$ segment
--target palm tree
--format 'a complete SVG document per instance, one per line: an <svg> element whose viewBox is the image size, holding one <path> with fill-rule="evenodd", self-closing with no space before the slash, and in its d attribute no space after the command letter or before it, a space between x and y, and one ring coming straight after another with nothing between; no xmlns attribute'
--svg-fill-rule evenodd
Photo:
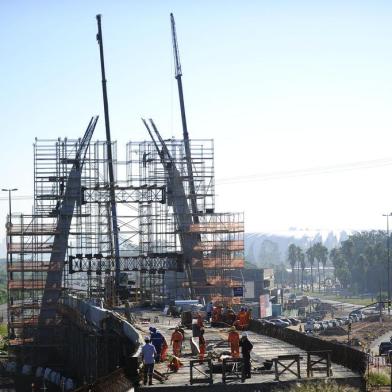
<svg viewBox="0 0 392 392"><path fill-rule="evenodd" d="M314 254L317 261L318 276L318 280L319 292L321 292L321 279L320 266L320 262L321 262L323 266L324 278L325 281L325 266L328 258L328 249L319 242L314 245ZM324 288L325 286L325 282L324 283Z"/></svg>
<svg viewBox="0 0 392 392"><path fill-rule="evenodd" d="M290 244L288 250L288 260L291 266L292 270L292 274L294 289L295 287L295 270L294 270L297 260L297 248L295 244Z"/></svg>
<svg viewBox="0 0 392 392"><path fill-rule="evenodd" d="M306 266L305 259L305 255L302 249L298 247L297 250L297 254L298 260L301 270L301 290L303 291L304 272Z"/></svg>
<svg viewBox="0 0 392 392"><path fill-rule="evenodd" d="M326 290L325 271L326 264L328 259L328 250L325 246L321 245L320 248L319 252L320 256L320 260L322 264L323 268L323 273L324 289L324 293Z"/></svg>
<svg viewBox="0 0 392 392"><path fill-rule="evenodd" d="M306 251L306 255L310 265L311 273L311 290L313 293L314 288L313 273L313 268L315 260L314 247L312 244Z"/></svg>

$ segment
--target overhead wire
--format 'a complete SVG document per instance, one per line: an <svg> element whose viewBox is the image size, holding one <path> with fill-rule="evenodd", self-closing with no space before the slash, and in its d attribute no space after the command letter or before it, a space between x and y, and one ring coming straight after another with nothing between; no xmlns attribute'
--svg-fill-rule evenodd
<svg viewBox="0 0 392 392"><path fill-rule="evenodd" d="M385 158L376 160L362 161L324 166L320 166L290 170L265 173L256 173L249 175L238 176L222 178L216 181L216 185L224 185L240 183L275 180L298 177L324 174L328 174L364 169L371 169L379 167L383 167L392 165L392 158Z"/></svg>

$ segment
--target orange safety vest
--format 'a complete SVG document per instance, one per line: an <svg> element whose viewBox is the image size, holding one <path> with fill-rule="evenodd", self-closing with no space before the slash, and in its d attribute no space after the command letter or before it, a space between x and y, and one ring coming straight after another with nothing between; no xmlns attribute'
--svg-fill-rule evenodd
<svg viewBox="0 0 392 392"><path fill-rule="evenodd" d="M234 357L239 357L239 339L240 341L239 334L235 331L231 331L228 336L228 341L230 345L231 351L231 355Z"/></svg>
<svg viewBox="0 0 392 392"><path fill-rule="evenodd" d="M179 331L174 331L171 337L171 343L176 342L182 342L183 340L183 336L181 332Z"/></svg>

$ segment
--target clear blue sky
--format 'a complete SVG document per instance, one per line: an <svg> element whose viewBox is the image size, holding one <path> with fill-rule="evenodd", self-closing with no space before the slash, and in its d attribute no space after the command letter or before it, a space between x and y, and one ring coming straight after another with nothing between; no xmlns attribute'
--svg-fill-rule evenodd
<svg viewBox="0 0 392 392"><path fill-rule="evenodd" d="M148 138L140 121L141 116L154 118L165 136L182 136L173 68L169 15L173 11L177 22L190 136L194 138L215 138L218 205L219 210L245 211L247 231L276 230L290 227L335 228L380 228L386 226L381 214L392 210L392 165L364 164L365 168L347 171L336 170L328 174L318 172L305 176L286 173L295 170L364 162L385 158L392 162L391 108L392 100L392 3L387 1L137 1L4 1L0 3L1 86L0 90L2 163L0 170L0 187L19 187L19 195L32 195L33 154L32 145L34 138L81 137L91 114L101 114L101 120L95 138L104 139L103 115L95 14L102 13L112 133L112 138L123 144L129 140L142 140ZM243 183L232 182L224 184L223 179L253 174L257 175ZM29 212L31 201L14 201L15 210ZM0 201L1 225L7 210L6 201ZM283 173L267 181L264 174ZM119 146L120 154L125 154L125 149Z"/></svg>

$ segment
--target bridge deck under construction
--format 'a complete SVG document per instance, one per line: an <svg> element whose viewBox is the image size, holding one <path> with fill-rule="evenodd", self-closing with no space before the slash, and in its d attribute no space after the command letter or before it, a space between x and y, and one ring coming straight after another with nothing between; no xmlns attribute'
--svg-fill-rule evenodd
<svg viewBox="0 0 392 392"><path fill-rule="evenodd" d="M301 355L300 370L301 380L291 373L285 372L279 378L279 382L302 381L308 380L307 375L307 352L280 340L248 331L248 336L254 347L251 354L252 366L252 377L241 383L241 377L222 383L222 373L213 373L213 388L220 386L225 391L232 385L238 391L247 386L255 387L259 385L276 384L274 368L269 371L260 372L254 369L262 367L264 361L284 355ZM160 390L168 390L168 388L180 390L185 387L194 388L209 387L208 383L199 383L191 386L190 379L190 361L197 358L191 354L190 340L193 331L186 329L181 360L183 365L177 373L168 372L167 363L160 363L155 366L158 371L167 375L168 379L162 383L155 379L152 388ZM170 337L176 325L180 324L180 320L160 315L156 311L137 314L137 326L144 335L148 335L148 327L153 324L165 337L170 344ZM207 325L205 329L205 337L207 345L206 357L210 353L217 354L230 351L227 341L228 333L228 328L214 328ZM332 378L338 382L344 380L352 385L361 385L360 376L349 369L332 362ZM326 379L326 373L314 373L314 378ZM170 354L173 348L169 347Z"/></svg>

